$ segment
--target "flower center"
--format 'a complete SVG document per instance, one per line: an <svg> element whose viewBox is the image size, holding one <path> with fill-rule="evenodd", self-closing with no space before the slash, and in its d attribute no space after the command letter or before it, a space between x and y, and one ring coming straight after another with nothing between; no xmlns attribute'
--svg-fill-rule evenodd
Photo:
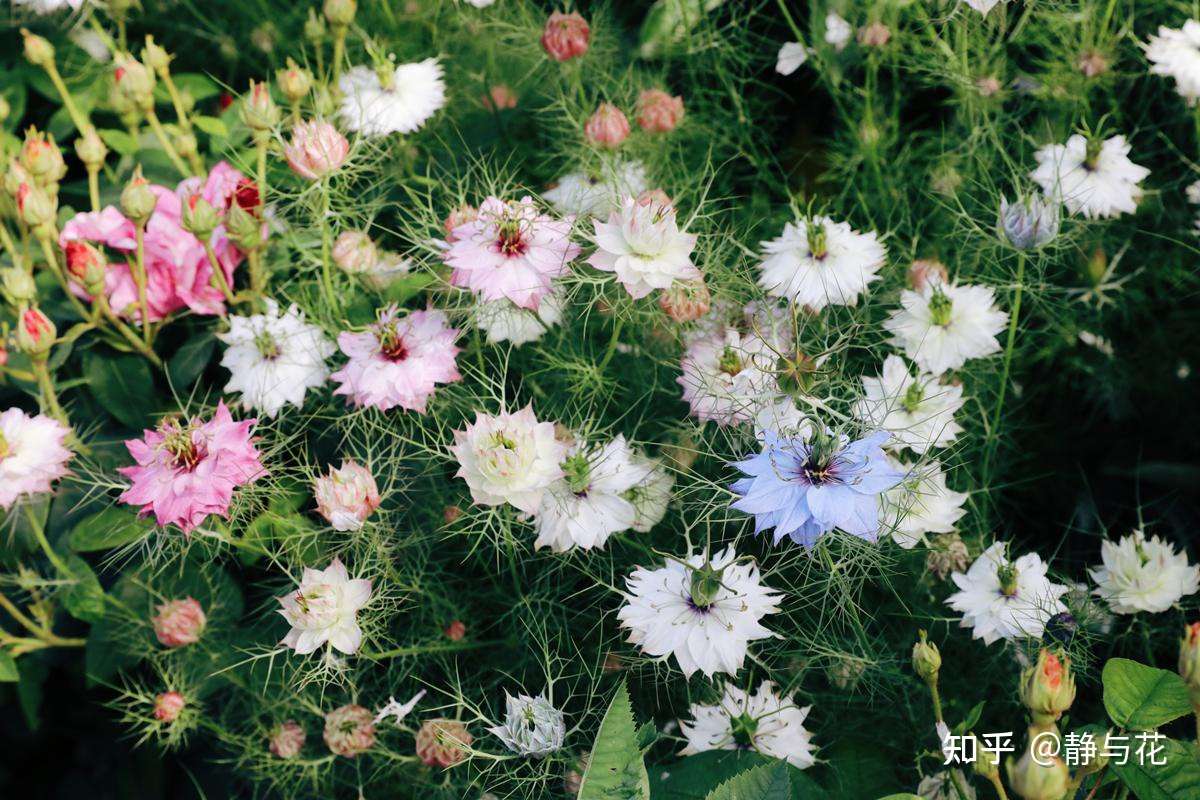
<svg viewBox="0 0 1200 800"><path fill-rule="evenodd" d="M730 720L732 737L735 743L739 748L746 749L752 748L754 744L754 739L757 729L758 722L746 712L743 712Z"/></svg>
<svg viewBox="0 0 1200 800"><path fill-rule="evenodd" d="M738 353L731 347L726 346L718 362L718 367L720 371L730 376L735 376L741 372L743 368L742 362Z"/></svg>
<svg viewBox="0 0 1200 800"><path fill-rule="evenodd" d="M264 330L256 333L254 340L254 345L264 360L273 360L279 357L281 353L281 349L278 343L270 333Z"/></svg>
<svg viewBox="0 0 1200 800"><path fill-rule="evenodd" d="M9 455L10 451L9 444L1 431L0 434L0 462Z"/></svg>
<svg viewBox="0 0 1200 800"><path fill-rule="evenodd" d="M936 325L943 327L947 326L950 322L953 305L951 300L945 293L939 285L935 285L929 301L929 309L932 321Z"/></svg>
<svg viewBox="0 0 1200 800"><path fill-rule="evenodd" d="M1095 171L1098 167L1098 161L1103 142L1097 136L1096 138L1089 138L1087 142L1084 162L1083 167L1089 171Z"/></svg>
<svg viewBox="0 0 1200 800"><path fill-rule="evenodd" d="M507 257L515 257L524 254L527 248L527 243L524 238L521 221L517 219L505 219L500 221L497 227L497 237L496 246L500 253Z"/></svg>
<svg viewBox="0 0 1200 800"><path fill-rule="evenodd" d="M176 468L191 471L206 455L204 448L193 439L192 431L188 428L181 428L176 422L169 422L164 425L164 447L171 456L173 464Z"/></svg>
<svg viewBox="0 0 1200 800"><path fill-rule="evenodd" d="M388 361L397 362L405 360L409 354L409 350L402 335L398 331L394 323L389 323L379 333L378 338L381 353Z"/></svg>
<svg viewBox="0 0 1200 800"><path fill-rule="evenodd" d="M1007 564L1000 567L998 571L998 576L1002 594L1006 597L1011 598L1017 596L1018 584L1018 571L1014 565Z"/></svg>
<svg viewBox="0 0 1200 800"><path fill-rule="evenodd" d="M923 400L923 390L919 383L915 382L908 387L903 398L902 403L905 410L909 413L915 413Z"/></svg>
<svg viewBox="0 0 1200 800"><path fill-rule="evenodd" d="M807 229L807 236L809 249L812 257L817 260L823 260L828 254L827 235L824 226L819 224L810 223Z"/></svg>
<svg viewBox="0 0 1200 800"><path fill-rule="evenodd" d="M575 453L562 462L561 467L569 487L576 496L586 496L590 483L590 466L587 458L582 453Z"/></svg>
<svg viewBox="0 0 1200 800"><path fill-rule="evenodd" d="M721 573L713 568L711 564L707 563L703 566L693 570L691 575L690 592L690 602L697 610L705 611L715 603L721 587Z"/></svg>

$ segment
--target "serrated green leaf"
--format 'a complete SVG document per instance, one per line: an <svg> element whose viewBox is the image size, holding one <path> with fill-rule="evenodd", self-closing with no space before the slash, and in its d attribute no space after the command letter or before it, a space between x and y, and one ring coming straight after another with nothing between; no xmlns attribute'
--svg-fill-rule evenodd
<svg viewBox="0 0 1200 800"><path fill-rule="evenodd" d="M0 682L19 682L20 676L15 659L8 650L0 648Z"/></svg>
<svg viewBox="0 0 1200 800"><path fill-rule="evenodd" d="M130 510L117 507L109 507L86 517L76 523L68 536L68 546L76 552L90 552L115 548L128 544L146 536L152 528L151 524L138 518L136 514Z"/></svg>
<svg viewBox="0 0 1200 800"><path fill-rule="evenodd" d="M747 800L751 797L755 800L791 800L791 784L786 763L779 761L761 765L741 773L721 784L708 795L706 800Z"/></svg>
<svg viewBox="0 0 1200 800"><path fill-rule="evenodd" d="M131 355L104 354L94 351L84 360L84 374L92 394L108 413L130 428L140 429L148 424L156 406L153 378L149 367L142 357Z"/></svg>
<svg viewBox="0 0 1200 800"><path fill-rule="evenodd" d="M63 594L64 607L74 617L84 622L93 623L103 619L105 612L105 595L97 577L88 563L78 556L71 554L67 559L67 565L74 582Z"/></svg>
<svg viewBox="0 0 1200 800"><path fill-rule="evenodd" d="M649 778L637 740L637 733L627 686L621 682L612 699L599 729L578 794L578 800L649 800Z"/></svg>
<svg viewBox="0 0 1200 800"><path fill-rule="evenodd" d="M1121 727L1137 730L1146 730L1158 727L1193 711L1187 685L1176 673L1144 665L1128 659L1114 658L1105 663L1102 675L1104 705L1111 719Z"/></svg>
<svg viewBox="0 0 1200 800"><path fill-rule="evenodd" d="M1120 779L1139 800L1197 800L1200 796L1200 761L1191 746L1174 740L1166 739L1163 744L1163 751L1157 759L1166 763L1154 765L1149 757L1140 758L1134 753L1122 765L1110 759L1110 765ZM1134 750L1138 745L1132 744Z"/></svg>
<svg viewBox="0 0 1200 800"><path fill-rule="evenodd" d="M752 751L734 750L715 750L692 755L669 764L655 766L651 771L651 800L702 800L720 784L751 768L773 763L775 760ZM791 800L820 800L828 796L823 788L796 767L787 764L792 789Z"/></svg>

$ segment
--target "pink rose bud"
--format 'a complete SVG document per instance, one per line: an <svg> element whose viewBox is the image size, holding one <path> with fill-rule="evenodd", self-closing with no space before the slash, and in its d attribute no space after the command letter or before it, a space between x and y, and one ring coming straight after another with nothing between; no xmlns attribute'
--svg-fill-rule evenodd
<svg viewBox="0 0 1200 800"><path fill-rule="evenodd" d="M171 723L177 719L186 705L186 701L181 693L174 691L170 691L156 695L153 713L154 718L162 722Z"/></svg>
<svg viewBox="0 0 1200 800"><path fill-rule="evenodd" d="M317 180L338 170L344 162L349 152L349 142L333 125L324 121L316 120L297 124L294 128L291 143L284 147L285 157L292 170L301 177L311 180Z"/></svg>
<svg viewBox="0 0 1200 800"><path fill-rule="evenodd" d="M498 111L516 108L519 98L507 84L498 84L490 87L487 93L483 96L482 101L485 108L490 111Z"/></svg>
<svg viewBox="0 0 1200 800"><path fill-rule="evenodd" d="M16 198L17 209L21 219L25 224L36 231L44 231L48 226L52 226L57 212L57 202L54 197L34 184L26 183L21 183L17 189Z"/></svg>
<svg viewBox="0 0 1200 800"><path fill-rule="evenodd" d="M352 758L370 749L375 744L375 732L372 713L362 706L350 704L331 711L326 715L323 737L330 751L337 755Z"/></svg>
<svg viewBox="0 0 1200 800"><path fill-rule="evenodd" d="M461 722L448 719L432 719L425 722L419 730L415 738L416 755L427 765L447 768L460 762L465 758L466 752L463 748L471 744L473 737Z"/></svg>
<svg viewBox="0 0 1200 800"><path fill-rule="evenodd" d="M107 266L107 261L104 255L95 245L79 240L73 240L66 243L65 252L68 273L93 297L103 291Z"/></svg>
<svg viewBox="0 0 1200 800"><path fill-rule="evenodd" d="M455 642L461 641L465 637L466 631L466 626L461 620L454 620L446 627L444 633L447 638Z"/></svg>
<svg viewBox="0 0 1200 800"><path fill-rule="evenodd" d="M542 46L548 56L557 61L564 62L583 55L588 51L590 36L590 28L586 20L576 12L566 14L556 11L551 14L546 23L541 39Z"/></svg>
<svg viewBox="0 0 1200 800"><path fill-rule="evenodd" d="M251 80L248 92L243 98L241 108L241 121L254 132L267 132L279 123L280 112L271 95L269 86L264 82L258 82Z"/></svg>
<svg viewBox="0 0 1200 800"><path fill-rule="evenodd" d="M648 89L640 93L637 104L637 122L644 131L655 133L665 133L674 130L682 119L684 114L684 107L682 97L672 96L666 92L658 89Z"/></svg>
<svg viewBox="0 0 1200 800"><path fill-rule="evenodd" d="M198 642L207 622L206 616L200 603L193 598L189 598L172 600L157 606L157 613L152 622L156 637L161 644L169 648L176 648Z"/></svg>
<svg viewBox="0 0 1200 800"><path fill-rule="evenodd" d="M38 308L29 308L22 313L20 323L17 328L16 341L22 352L33 357L45 357L53 345L57 337L57 332L53 323Z"/></svg>
<svg viewBox="0 0 1200 800"><path fill-rule="evenodd" d="M585 137L590 143L608 148L615 148L622 144L630 133L630 125L624 113L613 104L604 101L597 109L587 122L585 126Z"/></svg>
<svg viewBox="0 0 1200 800"><path fill-rule="evenodd" d="M711 303L711 295L703 280L689 281L680 281L676 280L668 289L662 291L659 297L659 305L668 316L676 322L683 323L697 320L709 311Z"/></svg>
<svg viewBox="0 0 1200 800"><path fill-rule="evenodd" d="M27 131L19 156L20 162L27 172L34 177L38 184L43 186L56 183L66 174L67 168L60 149L51 137L31 126Z"/></svg>
<svg viewBox="0 0 1200 800"><path fill-rule="evenodd" d="M364 522L380 504L380 497L375 480L366 468L349 459L345 459L339 469L331 469L328 475L320 477L315 481L314 491L319 512L337 531L356 531L361 529Z"/></svg>
<svg viewBox="0 0 1200 800"><path fill-rule="evenodd" d="M300 752L306 739L306 734L302 726L293 720L288 720L277 726L270 732L269 749L272 754L281 759L290 759L296 757Z"/></svg>
<svg viewBox="0 0 1200 800"><path fill-rule="evenodd" d="M948 278L947 268L939 261L932 259L919 259L913 261L908 272L908 280L913 289L919 292L931 283L944 283Z"/></svg>
<svg viewBox="0 0 1200 800"><path fill-rule="evenodd" d="M332 257L336 265L344 271L351 274L359 274L371 272L379 260L379 252L374 242L366 232L357 230L350 230L342 233L335 241L332 251Z"/></svg>

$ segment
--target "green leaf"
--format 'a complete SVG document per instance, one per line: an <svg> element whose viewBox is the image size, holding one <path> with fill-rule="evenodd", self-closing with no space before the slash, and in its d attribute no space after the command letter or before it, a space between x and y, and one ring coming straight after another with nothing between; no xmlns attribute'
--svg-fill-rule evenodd
<svg viewBox="0 0 1200 800"><path fill-rule="evenodd" d="M224 121L219 118L207 116L197 116L192 118L192 122L195 127L211 136L222 138L228 138L228 129Z"/></svg>
<svg viewBox="0 0 1200 800"><path fill-rule="evenodd" d="M714 750L693 755L668 764L655 766L651 771L651 800L704 800L716 787L743 772L764 765L772 764L777 761L752 751L734 751ZM828 796L824 789L796 767L786 765L790 774L791 800L819 800Z"/></svg>
<svg viewBox="0 0 1200 800"><path fill-rule="evenodd" d="M94 352L89 354L84 363L84 374L92 394L108 413L130 428L139 429L145 426L155 410L154 388L153 377L145 360L139 356L129 355L110 355Z"/></svg>
<svg viewBox="0 0 1200 800"><path fill-rule="evenodd" d="M1118 764L1116 759L1110 760L1110 765L1120 779L1139 800L1197 800L1200 796L1200 762L1190 746L1174 740L1167 739L1163 740L1164 751L1156 758L1166 763L1159 765L1151 764L1149 755L1140 760L1136 754L1138 744L1135 738L1130 740L1133 752L1125 764Z"/></svg>
<svg viewBox="0 0 1200 800"><path fill-rule="evenodd" d="M200 101L216 96L221 90L219 85L206 75L198 73L180 73L171 76L179 92L190 94L193 100Z"/></svg>
<svg viewBox="0 0 1200 800"><path fill-rule="evenodd" d="M1191 712L1192 708L1186 683L1175 673L1147 666L1128 659L1112 658L1105 664L1102 674L1104 704L1111 719L1121 727L1137 730L1146 730L1158 727Z"/></svg>
<svg viewBox="0 0 1200 800"><path fill-rule="evenodd" d="M137 155L139 148L137 140L128 132L117 129L98 129L98 133L102 141L112 150L120 155L132 157Z"/></svg>
<svg viewBox="0 0 1200 800"><path fill-rule="evenodd" d="M105 611L105 595L98 579L87 562L78 556L71 554L66 561L72 578L76 581L63 593L63 600L66 610L74 617L85 622L94 623L103 619Z"/></svg>
<svg viewBox="0 0 1200 800"><path fill-rule="evenodd" d="M741 773L720 785L707 796L706 800L747 800L751 797L755 800L791 800L791 784L786 763L781 761L768 764L764 764Z"/></svg>
<svg viewBox="0 0 1200 800"><path fill-rule="evenodd" d="M19 681L20 677L16 662L14 658L8 650L0 649L0 682L15 682Z"/></svg>
<svg viewBox="0 0 1200 800"><path fill-rule="evenodd" d="M167 365L167 373L174 388L178 391L188 390L207 366L215 346L215 338L211 331L203 331L192 336L182 345L170 359Z"/></svg>
<svg viewBox="0 0 1200 800"><path fill-rule="evenodd" d="M119 547L141 539L149 533L152 528L151 524L138 518L134 512L120 507L109 507L84 518L75 524L68 537L68 544L75 552L91 552Z"/></svg>
<svg viewBox="0 0 1200 800"><path fill-rule="evenodd" d="M879 799L882 800L923 800L919 796L909 793L900 793L889 795Z"/></svg>
<svg viewBox="0 0 1200 800"><path fill-rule="evenodd" d="M602 721L578 794L578 800L649 800L649 779L638 743L634 719L627 686L621 682Z"/></svg>
<svg viewBox="0 0 1200 800"><path fill-rule="evenodd" d="M17 687L18 701L29 728L36 731L40 724L40 709L44 693L43 689L48 675L48 668L43 658L26 656L22 658L17 665L20 675L20 680Z"/></svg>

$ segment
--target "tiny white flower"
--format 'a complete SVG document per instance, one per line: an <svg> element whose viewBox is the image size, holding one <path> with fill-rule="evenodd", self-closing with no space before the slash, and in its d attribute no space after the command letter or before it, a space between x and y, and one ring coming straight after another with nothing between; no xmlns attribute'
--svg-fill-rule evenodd
<svg viewBox="0 0 1200 800"><path fill-rule="evenodd" d="M618 613L621 626L629 630L628 641L653 658L666 659L673 656L686 677L700 670L709 678L720 671L734 676L743 666L749 643L773 635L759 620L767 614L777 613L780 596L762 583L758 567L752 563L737 563L737 553L730 547L709 560L706 553L697 553L681 561L672 560L657 569L636 568L627 580L625 603Z"/></svg>
<svg viewBox="0 0 1200 800"><path fill-rule="evenodd" d="M1065 145L1051 144L1043 147L1034 154L1039 165L1030 175L1048 197L1059 199L1071 213L1082 213L1087 219L1114 218L1123 213L1133 213L1142 195L1140 184L1150 173L1148 169L1133 163L1127 156L1131 148L1122 135L1115 136L1101 142L1077 134L1070 137Z"/></svg>
<svg viewBox="0 0 1200 800"><path fill-rule="evenodd" d="M345 654L354 654L361 644L362 632L356 620L357 612L371 600L371 580L349 578L346 568L338 558L334 559L324 571L305 567L298 589L277 599L282 607L279 611L292 627L281 643L303 655L311 653L327 643L333 648Z"/></svg>
<svg viewBox="0 0 1200 800"><path fill-rule="evenodd" d="M835 12L828 12L825 19L825 33L824 38L825 42L833 46L836 51L841 52L847 45L853 37L853 29L849 22Z"/></svg>
<svg viewBox="0 0 1200 800"><path fill-rule="evenodd" d="M953 532L956 522L967 512L963 506L969 495L948 489L945 474L937 460L927 464L916 466L894 461L897 469L908 474L905 480L883 494L884 518L892 526L891 535L896 544L905 549L910 549L920 542L926 534Z"/></svg>
<svg viewBox="0 0 1200 800"><path fill-rule="evenodd" d="M1066 585L1054 583L1047 577L1047 566L1036 553L1028 553L1011 562L1006 553L1006 543L997 541L977 558L965 573L955 572L950 576L960 590L946 599L946 603L963 615L960 626L973 629L973 636L991 644L999 639L1040 638L1044 632L1046 622L1056 614L1066 612L1067 608L1060 599L1069 589Z"/></svg>
<svg viewBox="0 0 1200 800"><path fill-rule="evenodd" d="M901 294L901 306L884 323L884 328L893 335L893 343L923 369L935 376L960 368L970 359L991 355L1001 350L997 336L1008 324L1008 315L996 307L993 290L989 287L973 285L960 286L930 280L921 291L904 290Z"/></svg>
<svg viewBox="0 0 1200 800"><path fill-rule="evenodd" d="M1200 21L1188 19L1179 30L1160 25L1157 35L1151 35L1144 47L1147 58L1151 63L1150 73L1173 78L1176 84L1176 90L1187 102L1188 106L1194 106L1200 97Z"/></svg>
<svg viewBox="0 0 1200 800"><path fill-rule="evenodd" d="M506 711L504 723L487 729L495 735L512 751L520 755L541 758L562 748L566 732L563 712L557 708L544 696L533 697L522 694L514 697L506 692Z"/></svg>
<svg viewBox="0 0 1200 800"><path fill-rule="evenodd" d="M911 449L914 453L923 454L936 447L944 447L955 441L962 428L953 419L963 404L963 388L959 385L943 384L930 374L919 371L914 377L903 358L890 354L885 360L879 377L863 377L864 396L856 402L853 411L855 417L874 428L892 433L891 447Z"/></svg>
<svg viewBox="0 0 1200 800"><path fill-rule="evenodd" d="M657 289L667 289L676 281L702 280L703 275L692 262L691 256L697 237L679 230L674 207L649 199L641 200L628 196L623 202L620 210L612 212L607 223L595 221L593 241L598 248L587 262L597 269L614 273L630 295L637 300Z"/></svg>
<svg viewBox="0 0 1200 800"><path fill-rule="evenodd" d="M343 96L339 110L340 117L347 129L369 136L382 136L394 133L412 133L420 129L446 102L442 68L435 57L423 61L399 65L389 72L376 70L366 66L354 66L339 79L338 87Z"/></svg>
<svg viewBox="0 0 1200 800"><path fill-rule="evenodd" d="M1106 601L1115 614L1134 614L1138 612L1160 613L1169 609L1183 598L1200 590L1200 566L1189 564L1186 551L1176 551L1174 546L1157 536L1146 538L1143 530L1136 530L1117 542L1103 541L1101 554L1102 565L1088 570L1098 587L1093 593Z"/></svg>
<svg viewBox="0 0 1200 800"><path fill-rule="evenodd" d="M493 506L509 503L519 510L532 515L537 511L548 488L564 475L560 465L566 455L567 446L555 438L554 423L537 421L531 405L517 412L488 415L477 411L475 422L467 424L464 430L455 432L455 444L449 448L461 466L455 475L467 481L474 503Z"/></svg>
<svg viewBox="0 0 1200 800"><path fill-rule="evenodd" d="M234 315L229 316L230 331L217 337L228 346L220 364L231 372L231 378L224 391L228 393L241 393L241 406L247 410L254 409L274 418L286 404L303 407L306 392L325 384L330 372L325 362L337 348L318 326L306 322L303 312L293 305L282 315L275 300L267 299L265 313L246 317Z"/></svg>
<svg viewBox="0 0 1200 800"><path fill-rule="evenodd" d="M785 42L779 49L776 65L776 71L782 75L790 75L806 62L808 57L808 50L804 45L798 42Z"/></svg>
<svg viewBox="0 0 1200 800"><path fill-rule="evenodd" d="M720 701L716 705L693 704L690 710L693 720L681 722L681 730L688 743L679 754L690 755L715 750L752 750L766 756L783 760L800 770L812 766L815 762L811 733L802 725L812 706L798 707L791 695L785 696L778 693L773 682L764 680L753 695L729 682L725 684Z"/></svg>
<svg viewBox="0 0 1200 800"><path fill-rule="evenodd" d="M514 347L538 340L552 327L561 323L565 301L565 293L561 286L557 286L541 299L536 310L525 309L504 298L489 301L477 299L474 313L476 325L487 334L486 338L489 343L497 344L508 340Z"/></svg>
<svg viewBox="0 0 1200 800"><path fill-rule="evenodd" d="M603 217L620 210L623 198L629 196L638 197L648 189L648 180L645 168L641 163L633 161L620 161L605 165L597 174L578 171L565 174L541 194L560 214Z"/></svg>
<svg viewBox="0 0 1200 800"><path fill-rule="evenodd" d="M874 232L862 233L853 230L847 223L834 221L825 215L786 224L781 236L761 244L764 254L759 266L760 272L759 283L769 295L787 299L796 304L819 310L829 305L854 305L870 283L879 279L878 271L886 259L886 250Z"/></svg>

